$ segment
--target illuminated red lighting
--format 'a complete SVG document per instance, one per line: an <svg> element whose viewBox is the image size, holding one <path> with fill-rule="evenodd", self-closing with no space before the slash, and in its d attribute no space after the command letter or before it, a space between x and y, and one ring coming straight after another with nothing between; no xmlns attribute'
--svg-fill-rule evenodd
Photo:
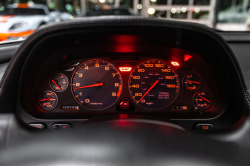
<svg viewBox="0 0 250 166"><path fill-rule="evenodd" d="M172 61L171 64L176 67L179 67L180 65L178 62L174 61Z"/></svg>
<svg viewBox="0 0 250 166"><path fill-rule="evenodd" d="M119 90L117 94L117 96L118 98L121 94L122 89L122 85L119 85Z"/></svg>
<svg viewBox="0 0 250 166"><path fill-rule="evenodd" d="M127 119L128 117L128 115L126 114L119 114L119 118L122 119Z"/></svg>
<svg viewBox="0 0 250 166"><path fill-rule="evenodd" d="M188 55L184 55L184 62L192 58L192 56Z"/></svg>
<svg viewBox="0 0 250 166"><path fill-rule="evenodd" d="M132 67L119 67L119 70L122 72L130 72L132 69Z"/></svg>

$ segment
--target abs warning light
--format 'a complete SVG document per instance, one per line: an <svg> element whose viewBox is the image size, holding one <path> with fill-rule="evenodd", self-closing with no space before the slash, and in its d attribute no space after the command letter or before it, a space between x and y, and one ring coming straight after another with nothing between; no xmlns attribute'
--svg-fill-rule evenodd
<svg viewBox="0 0 250 166"><path fill-rule="evenodd" d="M130 72L132 69L132 67L119 67L119 70L122 72Z"/></svg>

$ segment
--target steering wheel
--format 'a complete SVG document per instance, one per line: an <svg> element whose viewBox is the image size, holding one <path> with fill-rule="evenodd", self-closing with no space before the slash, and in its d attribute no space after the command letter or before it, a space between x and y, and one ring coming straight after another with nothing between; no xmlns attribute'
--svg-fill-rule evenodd
<svg viewBox="0 0 250 166"><path fill-rule="evenodd" d="M137 165L152 165L156 166L167 165L237 165L250 165L249 154L248 152L239 148L233 144L224 143L209 139L202 136L185 132L181 127L170 123L149 120L131 119L124 120L114 120L95 123L84 125L79 128L62 131L32 133L32 136L16 137L11 142L8 149L1 152L0 165L33 165L44 165L48 166L53 165L115 165L120 166Z"/></svg>

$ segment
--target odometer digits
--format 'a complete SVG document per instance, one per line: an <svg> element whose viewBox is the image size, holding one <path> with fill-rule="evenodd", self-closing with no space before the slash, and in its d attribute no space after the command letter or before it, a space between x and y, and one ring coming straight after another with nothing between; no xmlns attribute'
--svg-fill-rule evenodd
<svg viewBox="0 0 250 166"><path fill-rule="evenodd" d="M75 97L79 103L88 108L96 110L104 109L109 107L113 105L118 99L121 94L122 88L122 81L121 76L117 69L113 65L106 61L102 60L90 60L83 63L75 72L73 76L72 83L72 90Z"/></svg>
<svg viewBox="0 0 250 166"><path fill-rule="evenodd" d="M161 60L152 59L154 60L149 60L142 63L137 66L132 72L130 76L129 83L129 91L131 96L136 103L142 107L153 110L154 109L161 109L168 106L174 101L178 94L180 89L179 82L179 78L176 72L172 69L170 65Z"/></svg>

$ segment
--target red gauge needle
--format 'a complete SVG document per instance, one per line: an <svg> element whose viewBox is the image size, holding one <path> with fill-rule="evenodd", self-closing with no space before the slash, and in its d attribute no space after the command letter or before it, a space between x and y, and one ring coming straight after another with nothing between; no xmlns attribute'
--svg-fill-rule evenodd
<svg viewBox="0 0 250 166"><path fill-rule="evenodd" d="M99 86L103 86L105 84L101 83L96 84L90 85L89 85L76 88L73 89L81 89L86 88Z"/></svg>
<svg viewBox="0 0 250 166"><path fill-rule="evenodd" d="M140 100L137 101L138 104L150 91L151 91L156 85L159 81L158 79L147 91L140 99Z"/></svg>
<svg viewBox="0 0 250 166"><path fill-rule="evenodd" d="M196 83L197 84L201 84L198 82L187 80L189 82Z"/></svg>
<svg viewBox="0 0 250 166"><path fill-rule="evenodd" d="M63 89L53 80L52 81L59 89Z"/></svg>
<svg viewBox="0 0 250 166"><path fill-rule="evenodd" d="M54 100L56 99L53 98L49 98L40 100L41 101Z"/></svg>
<svg viewBox="0 0 250 166"><path fill-rule="evenodd" d="M208 102L210 102L210 101L203 97L199 95L199 97L203 99Z"/></svg>

